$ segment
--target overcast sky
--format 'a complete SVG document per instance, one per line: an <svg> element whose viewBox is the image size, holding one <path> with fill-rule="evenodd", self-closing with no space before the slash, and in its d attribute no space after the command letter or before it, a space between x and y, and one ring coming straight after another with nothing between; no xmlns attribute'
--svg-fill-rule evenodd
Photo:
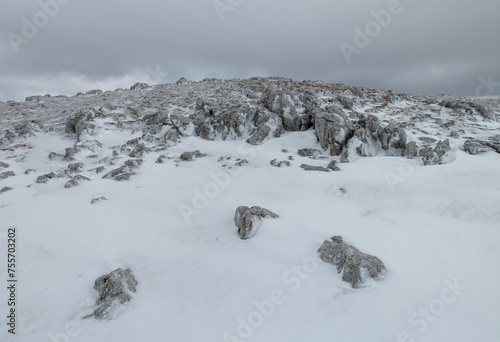
<svg viewBox="0 0 500 342"><path fill-rule="evenodd" d="M182 76L195 81L208 77L227 78L245 78L253 76L283 76L301 80L320 80L414 93L443 93L457 95L500 94L500 0L399 0L359 0L165 0L0 0L0 101L23 100L26 96L38 94L69 95L92 89L113 90L119 87L129 87L137 81L153 84L174 82Z"/></svg>

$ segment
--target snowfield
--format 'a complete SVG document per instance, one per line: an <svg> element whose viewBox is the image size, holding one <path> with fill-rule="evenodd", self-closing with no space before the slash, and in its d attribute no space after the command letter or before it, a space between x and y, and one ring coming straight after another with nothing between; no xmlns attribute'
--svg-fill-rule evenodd
<svg viewBox="0 0 500 342"><path fill-rule="evenodd" d="M144 135L141 129L121 129L106 117L94 119L95 130L78 143L88 140L93 150L82 149L70 163L84 162L83 175L91 179L65 189L69 177L53 178L46 183L36 183L38 176L66 168L68 161L47 158L50 152L61 153L76 143L74 135L62 132L64 114L51 115L38 112L37 120L45 117L44 128L11 143L28 145L0 150L0 161L10 164L0 172L12 171L17 175L0 180L0 188L13 188L0 194L2 284L0 288L1 341L31 342L35 341L80 342L101 341L359 341L494 342L500 339L500 155L493 151L470 155L461 149L466 137L482 138L499 133L500 123L480 119L463 122L461 138L451 139L451 151L442 165L423 165L421 158L409 159L397 156L360 157L349 163L339 163L340 172L308 172L299 167L303 163L326 167L331 160L341 160L321 149L313 127L303 131L289 131L255 146L238 139L204 139L196 134L187 135L157 153L152 146L141 156L142 164L126 182L101 178L130 158L123 151L113 167L100 159L113 156L114 147ZM367 280L361 288L352 289L331 265L320 260L317 251L322 243L337 234L364 252L381 258L388 271L382 280ZM98 293L93 288L95 279L117 268L130 269L139 283L131 301L118 308L108 320L82 319L94 310ZM237 206L262 206L280 215L278 219L265 219L253 238L240 240L233 218ZM16 227L16 335L8 334L7 227ZM445 135L425 119L418 127L428 134L408 128L409 141L425 135L441 140ZM303 147L322 150L319 158L302 157L296 152ZM178 160L183 152L198 150L207 155L190 161ZM12 113L3 117L0 126L6 130L15 119ZM273 167L269 162L274 159L290 161L291 167ZM107 166L103 174L87 171L101 165ZM392 112L383 110L376 116L393 118ZM359 104L357 111L364 114L370 106ZM108 199L91 204L92 199L102 196ZM163 163L156 162L160 154L167 156ZM412 108L412 104L401 102L400 107ZM122 107L112 113L125 113ZM454 115L445 109L443 115Z"/></svg>

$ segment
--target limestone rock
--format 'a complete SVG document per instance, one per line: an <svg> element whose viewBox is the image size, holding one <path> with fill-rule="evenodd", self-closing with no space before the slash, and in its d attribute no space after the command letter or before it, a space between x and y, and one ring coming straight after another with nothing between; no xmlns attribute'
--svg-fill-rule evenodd
<svg viewBox="0 0 500 342"><path fill-rule="evenodd" d="M326 168L319 166L314 166L306 164L302 164L300 167L305 170L308 171L315 171L328 172L332 171L328 168Z"/></svg>
<svg viewBox="0 0 500 342"><path fill-rule="evenodd" d="M111 315L113 310L116 306L130 301L132 293L136 292L136 287L138 283L129 269L125 270L118 268L110 273L100 277L95 281L94 288L98 291L99 295L96 304L98 306L90 317L93 317L97 319L107 319Z"/></svg>
<svg viewBox="0 0 500 342"><path fill-rule="evenodd" d="M244 240L248 239L255 235L256 232L261 223L262 218L278 218L279 216L267 209L258 206L254 206L250 208L245 206L241 206L236 209L234 218L234 222L238 228L238 234L241 239Z"/></svg>
<svg viewBox="0 0 500 342"><path fill-rule="evenodd" d="M180 159L186 161L191 161L195 159L196 158L200 158L208 156L205 154L203 154L198 150L195 151L191 152L185 152L180 155Z"/></svg>
<svg viewBox="0 0 500 342"><path fill-rule="evenodd" d="M465 152L466 152L472 155L475 155L479 153L484 152L493 151L493 149L482 142L475 140L467 139L469 140L466 140L463 146Z"/></svg>
<svg viewBox="0 0 500 342"><path fill-rule="evenodd" d="M451 151L449 139L443 141L439 141L436 147L432 149L428 150L422 153L422 160L424 163L424 165L430 165L443 164L445 156Z"/></svg>
<svg viewBox="0 0 500 342"><path fill-rule="evenodd" d="M343 147L352 131L350 124L341 115L323 112L317 115L315 119L315 132L322 148L330 150L330 155L340 155Z"/></svg>
<svg viewBox="0 0 500 342"><path fill-rule="evenodd" d="M318 250L320 259L334 266L336 266L338 273L343 273L342 279L350 284L354 289L362 285L366 278L378 279L383 276L386 271L385 267L381 260L376 257L363 253L351 245L344 243L342 237L336 236L330 240L326 240Z"/></svg>

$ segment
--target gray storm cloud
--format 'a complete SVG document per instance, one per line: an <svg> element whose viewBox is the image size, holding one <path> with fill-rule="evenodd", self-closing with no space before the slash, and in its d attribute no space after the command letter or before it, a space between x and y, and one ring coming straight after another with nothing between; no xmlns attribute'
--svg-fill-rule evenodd
<svg viewBox="0 0 500 342"><path fill-rule="evenodd" d="M206 77L241 78L257 75L338 82L411 93L445 93L457 95L476 95L479 85L489 79L491 87L482 87L480 94L500 94L500 86L491 86L500 81L500 4L499 0L459 1L398 0L382 1L338 1L312 0L307 2L294 0L221 0L159 1L33 0L19 2L0 0L0 100L23 100L26 96L45 93L69 95L95 88L106 90L129 86L138 81L153 83L171 82L182 76L192 80L200 80Z"/></svg>

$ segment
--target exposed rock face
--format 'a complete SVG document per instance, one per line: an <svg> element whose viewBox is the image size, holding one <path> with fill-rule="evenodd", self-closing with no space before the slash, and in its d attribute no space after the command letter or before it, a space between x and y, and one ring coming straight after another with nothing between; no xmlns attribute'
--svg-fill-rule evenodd
<svg viewBox="0 0 500 342"><path fill-rule="evenodd" d="M110 315L115 307L130 301L131 299L131 293L136 292L136 287L138 283L129 269L125 270L119 268L106 275L100 277L95 281L94 288L98 291L99 295L96 304L98 306L90 317L93 317L97 319L107 319Z"/></svg>
<svg viewBox="0 0 500 342"><path fill-rule="evenodd" d="M261 218L278 218L279 216L267 209L258 206L254 206L250 208L245 206L241 206L236 209L234 220L235 223L238 228L238 234L241 239L244 240L248 239L254 236L258 228L261 224Z"/></svg>
<svg viewBox="0 0 500 342"><path fill-rule="evenodd" d="M252 145L258 145L262 143L268 139L277 138L283 134L285 130L283 126L283 122L282 118L277 115L272 113L268 113L257 111L253 119L253 123L256 127L255 132L245 141Z"/></svg>
<svg viewBox="0 0 500 342"><path fill-rule="evenodd" d="M386 269L381 260L376 257L363 253L351 245L344 243L342 237L336 236L330 240L326 240L318 250L321 261L322 260L337 267L338 273L344 272L343 273L342 279L350 284L354 288L361 286L366 278L378 279L385 273Z"/></svg>
<svg viewBox="0 0 500 342"><path fill-rule="evenodd" d="M312 126L311 120L305 115L298 115L296 108L296 102L295 95L292 93L283 89L278 89L276 90L271 87L268 87L261 98L261 103L272 112L278 114L282 120L284 129L290 131L301 131L306 130Z"/></svg>
<svg viewBox="0 0 500 342"><path fill-rule="evenodd" d="M322 148L330 150L330 154L334 156L341 154L343 146L345 145L352 131L350 124L341 115L323 112L316 115L315 122L315 132Z"/></svg>
<svg viewBox="0 0 500 342"><path fill-rule="evenodd" d="M445 158L447 154L451 150L450 145L449 138L443 141L439 141L436 147L432 149L432 148L422 151L422 160L424 163L424 165L430 165L443 164Z"/></svg>

